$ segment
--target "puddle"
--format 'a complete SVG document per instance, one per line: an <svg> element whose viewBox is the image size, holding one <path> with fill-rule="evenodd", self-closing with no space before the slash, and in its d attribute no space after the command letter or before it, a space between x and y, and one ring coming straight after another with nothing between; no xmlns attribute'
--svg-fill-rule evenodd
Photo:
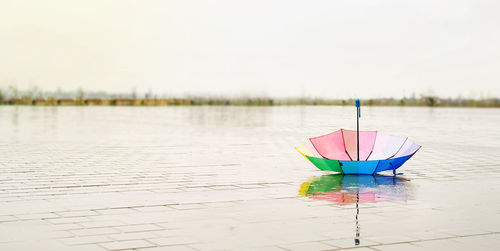
<svg viewBox="0 0 500 251"><path fill-rule="evenodd" d="M308 197L313 200L327 201L335 204L344 205L350 205L355 204L355 234L354 243L356 246L360 245L360 210L359 205L363 203L374 203L382 201L407 201L411 199L412 191L412 185L409 179L399 176L377 175L355 175L333 174L324 174L326 175L312 177L307 181L301 184L299 191L299 195Z"/></svg>

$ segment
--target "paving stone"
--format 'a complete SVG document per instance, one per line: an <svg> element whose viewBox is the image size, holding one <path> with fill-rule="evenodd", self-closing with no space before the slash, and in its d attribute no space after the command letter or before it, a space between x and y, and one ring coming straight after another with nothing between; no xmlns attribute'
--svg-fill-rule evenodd
<svg viewBox="0 0 500 251"><path fill-rule="evenodd" d="M88 245L83 245L73 246L71 247L71 251L105 251L106 249L97 245L98 244L86 244Z"/></svg>
<svg viewBox="0 0 500 251"><path fill-rule="evenodd" d="M16 217L7 215L3 215L5 216L0 216L0 222L9 221L13 221L17 219Z"/></svg>
<svg viewBox="0 0 500 251"><path fill-rule="evenodd" d="M137 249L135 250L144 251L191 251L196 250L187 246L181 246L175 245L177 246L164 246L160 247L144 248Z"/></svg>
<svg viewBox="0 0 500 251"><path fill-rule="evenodd" d="M124 221L114 220L112 218L109 220L103 220L101 219L96 221L95 219L91 219L91 221L87 222L82 222L78 223L81 227L88 228L94 228L109 227L113 227L122 226L126 223L122 222Z"/></svg>
<svg viewBox="0 0 500 251"><path fill-rule="evenodd" d="M264 251L282 251L287 250L276 246L256 246L258 247L246 248L240 249L238 250L245 251L255 250Z"/></svg>
<svg viewBox="0 0 500 251"><path fill-rule="evenodd" d="M331 250L332 248L333 247L319 242L308 242L306 243L299 243L291 244L281 245L278 247L283 248L289 250L298 250L296 251L303 250Z"/></svg>
<svg viewBox="0 0 500 251"><path fill-rule="evenodd" d="M181 204L177 205L170 205L169 207L176 209L184 210L189 209L197 209L204 208L205 206L201 204Z"/></svg>
<svg viewBox="0 0 500 251"><path fill-rule="evenodd" d="M142 232L122 233L109 235L109 237L115 240L132 240L145 239L159 237L156 233L156 231L154 232Z"/></svg>
<svg viewBox="0 0 500 251"><path fill-rule="evenodd" d="M172 210L172 209L166 206L147 206L145 207L141 207L133 208L136 210L142 212L167 212Z"/></svg>
<svg viewBox="0 0 500 251"><path fill-rule="evenodd" d="M148 231L160 230L164 229L156 225L150 224L145 224L143 225L134 225L122 226L114 227L117 229L123 232L141 232Z"/></svg>
<svg viewBox="0 0 500 251"><path fill-rule="evenodd" d="M62 231L51 231L46 233L45 237L47 237L48 239L63 238L72 237L75 235L72 232L68 231L60 230Z"/></svg>
<svg viewBox="0 0 500 251"><path fill-rule="evenodd" d="M110 234L119 233L119 230L107 227L102 227L104 228L88 228L84 229L72 230L71 232L78 236L97 235Z"/></svg>
<svg viewBox="0 0 500 251"><path fill-rule="evenodd" d="M55 224L60 224L73 223L77 223L86 222L90 221L90 219L86 217L66 217L64 218L56 218L46 220L48 221Z"/></svg>
<svg viewBox="0 0 500 251"><path fill-rule="evenodd" d="M92 244L112 241L113 240L105 236L86 236L84 237L76 237L61 239L61 241L69 245L75 245Z"/></svg>
<svg viewBox="0 0 500 251"><path fill-rule="evenodd" d="M56 214L52 213L38 213L36 214L26 214L16 215L16 218L18 218L22 220L41 219L52 219L60 217ZM57 221L56 219L55 221Z"/></svg>
<svg viewBox="0 0 500 251"><path fill-rule="evenodd" d="M128 214L136 212L132 209L128 208L114 208L112 209L103 209L95 210L97 213L102 214Z"/></svg>
<svg viewBox="0 0 500 251"><path fill-rule="evenodd" d="M64 212L57 212L58 215L65 217L69 217L84 216L88 216L97 215L99 214L93 211L66 211Z"/></svg>
<svg viewBox="0 0 500 251"><path fill-rule="evenodd" d="M120 241L104 243L99 244L109 250L117 250L134 249L150 247L154 247L155 245L149 242L142 240L130 240L126 241Z"/></svg>
<svg viewBox="0 0 500 251"><path fill-rule="evenodd" d="M359 248L349 248L343 249L341 250L354 251L372 251L376 250L375 248L365 247L361 247Z"/></svg>
<svg viewBox="0 0 500 251"><path fill-rule="evenodd" d="M147 239L151 242L156 244L160 246L177 245L179 245L197 243L198 241L192 238L186 237L163 237L161 238Z"/></svg>
<svg viewBox="0 0 500 251"><path fill-rule="evenodd" d="M413 244L421 249L432 250L476 250L497 250L499 243L498 239L500 236L500 234L496 234L492 235L486 234L487 235L482 235L463 237L459 237L443 239L425 241L415 242L411 243Z"/></svg>
<svg viewBox="0 0 500 251"><path fill-rule="evenodd" d="M409 251L422 250L422 247L421 247L407 243L400 243L398 244L382 245L371 247L374 249L384 251L392 251L407 250Z"/></svg>
<svg viewBox="0 0 500 251"><path fill-rule="evenodd" d="M379 244L379 243L361 238L357 246L355 243L355 242L354 238L350 238L348 239L339 239L322 241L320 242L324 243L333 247L342 248L347 248L356 247L369 246Z"/></svg>

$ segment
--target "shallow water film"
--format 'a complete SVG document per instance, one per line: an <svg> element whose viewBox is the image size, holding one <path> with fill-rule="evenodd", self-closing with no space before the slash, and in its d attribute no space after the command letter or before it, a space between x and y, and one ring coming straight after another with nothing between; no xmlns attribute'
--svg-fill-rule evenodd
<svg viewBox="0 0 500 251"><path fill-rule="evenodd" d="M354 107L309 107L303 106L261 107L65 107L0 106L0 250L311 250L330 250L356 248L363 250L496 250L500 243L500 109L417 108L403 107L364 107L360 123L360 130L377 130L393 135L406 136L423 147L398 170L399 174L396 178L389 172L373 176L341 175L319 171L294 149L311 137L322 135L341 128L356 129L356 111Z"/></svg>

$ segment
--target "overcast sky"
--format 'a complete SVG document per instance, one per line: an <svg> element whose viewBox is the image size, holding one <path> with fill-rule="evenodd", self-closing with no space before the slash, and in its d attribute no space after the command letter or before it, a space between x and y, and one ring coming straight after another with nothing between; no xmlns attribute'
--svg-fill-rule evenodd
<svg viewBox="0 0 500 251"><path fill-rule="evenodd" d="M500 0L396 0L392 1L364 0L258 0L238 1L234 0L192 1L187 0L129 1L88 0L82 1L0 0L0 88L5 90L10 84L26 90L36 85L44 90L74 90L80 87L88 91L130 92L135 85L139 93L149 91L175 95L192 94L229 95L263 95L275 97L305 96L335 98L400 96L430 92L442 96L500 97Z"/></svg>

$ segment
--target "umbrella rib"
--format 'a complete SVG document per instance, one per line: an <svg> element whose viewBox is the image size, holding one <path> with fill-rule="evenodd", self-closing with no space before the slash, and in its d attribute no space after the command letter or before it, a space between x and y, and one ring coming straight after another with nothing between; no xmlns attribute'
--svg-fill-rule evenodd
<svg viewBox="0 0 500 251"><path fill-rule="evenodd" d="M376 167L377 168L375 168L373 173L371 174L374 175L375 174L377 169L378 169L379 166L381 161L379 159Z"/></svg>
<svg viewBox="0 0 500 251"><path fill-rule="evenodd" d="M321 154L319 150L318 151L318 147L317 149L315 145L311 140L311 138L309 138L309 140L311 143L311 144L319 155L320 155L324 158L327 159L330 159Z"/></svg>
<svg viewBox="0 0 500 251"><path fill-rule="evenodd" d="M406 136L405 141L404 140L400 147L396 152L396 153L395 153L391 156L388 158L386 159L390 159L393 158L396 154L397 156L397 152L398 154L399 152L404 144L405 144L408 139L408 136L407 138Z"/></svg>
<svg viewBox="0 0 500 251"><path fill-rule="evenodd" d="M315 145L311 140L311 138L309 138L309 140L311 143L311 144L319 155L326 159L330 160L334 160L336 159L332 159L327 157L323 155L322 155L318 149L318 147L317 149Z"/></svg>
<svg viewBox="0 0 500 251"><path fill-rule="evenodd" d="M423 146L420 146L416 149L418 150L415 150L410 156L409 154L410 157L404 162L408 161L411 157L414 157L412 156L416 154L415 153Z"/></svg>
<svg viewBox="0 0 500 251"><path fill-rule="evenodd" d="M321 153L320 152L316 146L312 141L311 139L313 138L308 138L310 139L309 140L311 144L319 155L326 159L333 160L337 160L335 159L329 158L325 156ZM336 132L339 131L338 129L337 131L335 131L331 133L321 136L318 136L321 137L326 136ZM340 129L341 133L342 133L342 129ZM344 145L344 150L345 148L345 143ZM318 138L319 137L314 137L314 138Z"/></svg>
<svg viewBox="0 0 500 251"><path fill-rule="evenodd" d="M423 146L419 146L415 152L408 156L411 156L406 160L403 162L403 164L413 157L413 155ZM394 169L394 171L401 167L403 165L401 164L398 168Z"/></svg>
<svg viewBox="0 0 500 251"><path fill-rule="evenodd" d="M343 129L341 129L342 137L343 141L344 149L346 153L352 162L353 159L352 158L347 151L346 148L345 140L343 131L345 130Z"/></svg>

